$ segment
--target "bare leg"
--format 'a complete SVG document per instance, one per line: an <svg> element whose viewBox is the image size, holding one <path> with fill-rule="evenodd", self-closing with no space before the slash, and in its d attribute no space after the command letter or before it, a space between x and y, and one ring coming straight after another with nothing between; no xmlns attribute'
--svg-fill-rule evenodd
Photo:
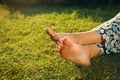
<svg viewBox="0 0 120 80"><path fill-rule="evenodd" d="M97 57L99 54L99 50L95 44L87 45L79 45L75 43L68 37L64 37L61 41L60 39L57 43L57 47L56 45L57 49L57 50L60 54L62 58L63 56L63 58L68 60L78 65L87 66L91 65L90 64L90 59L94 58L92 57Z"/></svg>
<svg viewBox="0 0 120 80"><path fill-rule="evenodd" d="M89 31L85 32L73 33L60 33L62 34L58 33L57 35L61 38L65 36L67 36L73 41L76 43L81 44L89 44L98 43L102 43L101 35L100 35L95 31Z"/></svg>
<svg viewBox="0 0 120 80"><path fill-rule="evenodd" d="M46 28L46 32L47 32L49 36L50 34L51 39L56 42L58 41L56 40L60 40L59 39L64 37L65 36L69 37L70 39L76 43L81 44L89 44L98 43L102 43L101 35L100 35L95 31L79 32L80 33L64 33L58 34L54 32L49 28Z"/></svg>

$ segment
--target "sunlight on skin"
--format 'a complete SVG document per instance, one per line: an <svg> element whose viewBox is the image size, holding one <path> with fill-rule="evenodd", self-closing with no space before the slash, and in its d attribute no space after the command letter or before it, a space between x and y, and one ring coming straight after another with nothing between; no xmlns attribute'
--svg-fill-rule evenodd
<svg viewBox="0 0 120 80"><path fill-rule="evenodd" d="M116 54L108 57L104 56L102 56L98 59L93 60L92 63L92 67L88 67L86 72L86 68L84 68L80 67L80 68L76 67L76 65L69 63L69 62L62 59L57 55L52 42L49 42L48 37L45 33L44 30L46 25L52 26L52 27L55 31L62 32L67 32L86 31L91 29L97 26L114 15L119 11L120 7L115 5L107 7L103 6L102 8L98 7L94 8L93 7L89 8L88 9L84 7L60 6L44 6L29 8L9 7L11 6L0 5L0 53L4 55L0 55L0 78L4 80L19 79L28 79L43 80L56 79L63 80L61 79L68 80L73 79L73 80L77 79L79 80L83 79L84 80L89 79L94 80L99 79L97 80L102 80L107 78L108 79L118 80L120 72L119 71L120 64L119 63L119 58L120 56ZM15 12L20 10L20 14ZM75 10L76 14L72 15ZM108 14L107 16L105 15ZM29 74L32 73L34 74Z"/></svg>
<svg viewBox="0 0 120 80"><path fill-rule="evenodd" d="M63 58L68 60L76 64L85 66L89 66L90 64L90 59L92 59L94 57L98 56L99 51L96 45L93 44L89 45L85 45L77 44L74 42L68 37L64 36L64 37L59 39L59 38L55 32L53 31L48 27L46 29L47 34L51 37L51 38L55 43L56 41L57 46L56 47L58 52L60 53L61 57L63 57Z"/></svg>

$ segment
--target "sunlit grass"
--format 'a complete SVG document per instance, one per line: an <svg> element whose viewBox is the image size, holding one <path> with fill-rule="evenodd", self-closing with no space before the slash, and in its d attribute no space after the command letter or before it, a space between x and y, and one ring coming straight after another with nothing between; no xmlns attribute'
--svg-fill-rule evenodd
<svg viewBox="0 0 120 80"><path fill-rule="evenodd" d="M52 79L57 80L80 80L78 79L87 80L97 80L95 79L104 80L110 80L108 79L119 80L120 78L120 70L119 66L120 66L119 62L120 60L118 59L120 56L118 55L107 56L103 56L99 58L92 61L92 66L87 68L83 68L83 67L79 68L75 65L70 62L64 60L64 59L60 58L58 54L55 49L55 43L51 42L49 38L44 31L46 26L49 26L57 32L75 32L86 31L92 29L100 24L116 15L117 12L119 12L119 8L116 9L116 7L113 8L109 7L104 8L106 9L100 8L98 7L93 9L91 8L70 7L54 6L48 7L50 6L43 6L35 8L10 8L6 6L0 5L0 58L0 79L7 80L22 80L20 79L27 80L48 80Z"/></svg>

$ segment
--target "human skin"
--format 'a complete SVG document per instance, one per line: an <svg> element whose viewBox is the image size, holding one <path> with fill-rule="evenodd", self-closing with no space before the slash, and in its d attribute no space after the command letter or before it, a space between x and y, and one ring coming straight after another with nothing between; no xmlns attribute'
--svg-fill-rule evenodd
<svg viewBox="0 0 120 80"><path fill-rule="evenodd" d="M97 32L93 31L88 32L76 33L68 33L58 34L53 31L49 28L46 28L46 31L50 37L55 43L56 41L56 48L57 50L63 58L72 62L78 65L87 66L91 65L90 64L90 60L95 57L99 56L99 52L100 52L98 48L95 43L100 43L102 42L101 37Z"/></svg>
<svg viewBox="0 0 120 80"><path fill-rule="evenodd" d="M50 35L52 40L56 42L58 40L61 38L65 37L65 36L69 37L72 41L78 44L84 44L82 45L87 44L91 44L98 43L102 43L101 35L100 35L95 31L88 31L84 32L70 33L56 33L53 31L48 27L47 26L46 31L48 34L49 35Z"/></svg>
<svg viewBox="0 0 120 80"><path fill-rule="evenodd" d="M99 56L99 50L97 46L95 45L97 44L93 44L83 45L77 44L74 42L68 37L65 37L63 38L58 41L57 41L56 45L57 43L56 48L58 52L59 52L60 56L67 60L68 60L78 65L87 66L89 66L91 64L90 61L92 58Z"/></svg>

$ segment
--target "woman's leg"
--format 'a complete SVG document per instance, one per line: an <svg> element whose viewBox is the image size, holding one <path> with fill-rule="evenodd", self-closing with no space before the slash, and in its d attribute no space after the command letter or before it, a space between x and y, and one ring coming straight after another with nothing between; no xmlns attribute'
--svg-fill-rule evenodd
<svg viewBox="0 0 120 80"><path fill-rule="evenodd" d="M57 50L60 54L62 58L63 56L63 58L72 62L78 65L87 66L91 65L90 64L90 60L93 58L98 56L100 51L99 50L97 46L96 45L96 44L83 45L79 45L74 42L68 37L64 37L64 39L63 37L61 41L61 39L57 41L57 47L56 45L57 49Z"/></svg>
<svg viewBox="0 0 120 80"><path fill-rule="evenodd" d="M59 34L61 33L56 33L49 28L46 28L46 32L47 32L49 36L50 34L51 39L56 42L58 41L56 40L60 40L58 39L62 38L66 36L70 38L70 39L76 43L81 44L89 44L98 43L102 43L101 35L100 35L95 31L79 32L80 33L63 33Z"/></svg>

